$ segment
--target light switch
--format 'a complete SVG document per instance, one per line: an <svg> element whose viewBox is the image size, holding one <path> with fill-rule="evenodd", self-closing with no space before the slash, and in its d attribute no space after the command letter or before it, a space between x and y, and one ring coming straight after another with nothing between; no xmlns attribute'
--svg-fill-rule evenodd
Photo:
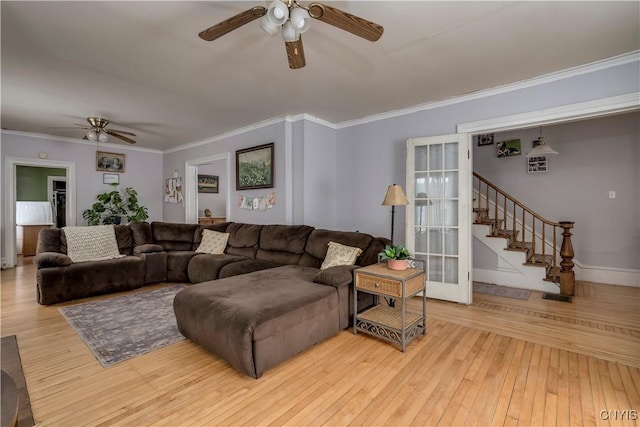
<svg viewBox="0 0 640 427"><path fill-rule="evenodd" d="M615 199L616 197L616 192L614 190L610 190L609 193L609 198L611 199Z"/></svg>

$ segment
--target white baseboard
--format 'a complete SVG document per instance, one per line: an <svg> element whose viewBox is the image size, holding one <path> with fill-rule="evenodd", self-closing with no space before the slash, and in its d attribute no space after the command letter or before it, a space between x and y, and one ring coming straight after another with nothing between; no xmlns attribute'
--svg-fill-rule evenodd
<svg viewBox="0 0 640 427"><path fill-rule="evenodd" d="M574 269L576 277L576 280L623 286L640 287L640 270L632 269L627 269L607 267L597 266L584 266L574 261L575 265Z"/></svg>

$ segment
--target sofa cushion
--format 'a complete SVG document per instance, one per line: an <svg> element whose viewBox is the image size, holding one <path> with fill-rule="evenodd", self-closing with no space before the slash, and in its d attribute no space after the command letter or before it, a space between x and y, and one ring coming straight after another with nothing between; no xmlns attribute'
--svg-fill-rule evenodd
<svg viewBox="0 0 640 427"><path fill-rule="evenodd" d="M226 247L229 236L229 233L223 233L211 230L206 229L202 231L202 240L195 251L199 253L218 254L223 254Z"/></svg>
<svg viewBox="0 0 640 427"><path fill-rule="evenodd" d="M40 230L38 237L37 249L36 253L47 252L60 252L66 254L66 247L64 248L64 252L61 248L61 229L57 228L45 228Z"/></svg>
<svg viewBox="0 0 640 427"><path fill-rule="evenodd" d="M260 234L259 249L266 251L274 251L287 252L295 254L303 254L309 234L313 231L313 227L302 225L265 225L262 229Z"/></svg>
<svg viewBox="0 0 640 427"><path fill-rule="evenodd" d="M314 283L318 283L336 287L347 285L353 281L353 271L360 267L356 265L342 265L328 268L317 272L313 277Z"/></svg>
<svg viewBox="0 0 640 427"><path fill-rule="evenodd" d="M227 228L227 232L230 234L226 251L229 254L242 256L255 259L260 238L260 233L262 229L263 225L232 223Z"/></svg>
<svg viewBox="0 0 640 427"><path fill-rule="evenodd" d="M194 235L194 250L196 250L202 239L203 230L211 230L224 233L229 225L229 221L224 223L212 224L200 225L196 231Z"/></svg>
<svg viewBox="0 0 640 427"><path fill-rule="evenodd" d="M167 251L167 281L184 282L189 281L188 274L188 266L191 258L197 255L194 251L188 250L184 251Z"/></svg>
<svg viewBox="0 0 640 427"><path fill-rule="evenodd" d="M336 266L347 265L354 265L357 258L362 252L361 249L343 245L332 241L328 243L327 253L321 266L321 270Z"/></svg>
<svg viewBox="0 0 640 427"><path fill-rule="evenodd" d="M132 232L131 228L127 225L115 225L114 227L116 236L116 240L118 245L118 249L120 254L127 255L133 255L134 240L133 242Z"/></svg>
<svg viewBox="0 0 640 427"><path fill-rule="evenodd" d="M131 230L134 246L137 246L154 243L152 233L151 224L143 221L136 221L128 224L128 225Z"/></svg>
<svg viewBox="0 0 640 427"><path fill-rule="evenodd" d="M134 255L138 255L147 253L151 253L164 252L164 248L160 245L154 244L142 244L144 245L136 246L134 249Z"/></svg>
<svg viewBox="0 0 640 427"><path fill-rule="evenodd" d="M56 252L41 252L36 255L33 261L37 266L38 268L42 268L60 266L67 266L72 264L71 258L67 255Z"/></svg>
<svg viewBox="0 0 640 427"><path fill-rule="evenodd" d="M244 259L224 266L220 269L219 278L224 278L253 272L281 266L280 264L268 261L253 259Z"/></svg>
<svg viewBox="0 0 640 427"><path fill-rule="evenodd" d="M152 222L151 225L154 243L159 244L167 251L189 251L193 250L194 235L199 226L196 224L186 224L159 222Z"/></svg>
<svg viewBox="0 0 640 427"><path fill-rule="evenodd" d="M100 225L98 226L71 226L63 228L63 233L66 239L67 253L74 263L79 262L95 261L122 257L118 248L118 243L116 239L115 227L112 225Z"/></svg>
<svg viewBox="0 0 640 427"><path fill-rule="evenodd" d="M323 229L315 229L310 233L305 249L305 253L297 264L319 268L325 258L328 247L328 243L331 241L344 245L358 248L365 251L373 238L368 234L357 232L351 232L335 231ZM355 264L363 265L358 258Z"/></svg>
<svg viewBox="0 0 640 427"><path fill-rule="evenodd" d="M190 282L194 283L198 283L217 279L221 268L228 264L246 259L238 256L223 254L219 255L205 254L198 254L191 258L188 264L188 277Z"/></svg>

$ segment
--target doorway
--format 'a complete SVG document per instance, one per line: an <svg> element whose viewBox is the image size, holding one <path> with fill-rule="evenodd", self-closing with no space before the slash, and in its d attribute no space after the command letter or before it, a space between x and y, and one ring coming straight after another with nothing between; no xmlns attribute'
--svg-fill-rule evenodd
<svg viewBox="0 0 640 427"><path fill-rule="evenodd" d="M231 208L230 203L231 174L230 161L230 153L225 153L196 159L185 162L185 182L184 186L185 216L186 223L197 223L200 215L204 216L204 209L210 209L212 213L219 217L224 216L226 221L230 221ZM199 206L198 179L198 173L208 175L212 174L218 177L218 187L217 200L213 209L207 206ZM218 165L218 174L207 172L214 169L210 169L206 166L212 164ZM201 204L210 203L214 206L212 200L202 201ZM199 168L203 168L201 173Z"/></svg>
<svg viewBox="0 0 640 427"><path fill-rule="evenodd" d="M5 232L3 236L4 238L2 268L11 268L15 267L17 262L16 239L16 212L17 190L17 168L20 166L26 166L46 168L60 168L65 170L65 175L67 179L66 196L66 213L65 217L66 225L76 225L75 192L76 168L75 163L62 161L34 159L15 157L7 157L5 160L5 174L4 179L5 183L4 192L5 196L4 221L3 227Z"/></svg>

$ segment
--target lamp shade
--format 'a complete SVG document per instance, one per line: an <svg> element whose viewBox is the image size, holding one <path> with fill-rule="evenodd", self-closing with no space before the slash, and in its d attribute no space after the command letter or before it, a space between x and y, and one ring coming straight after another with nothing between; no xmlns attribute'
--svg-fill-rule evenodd
<svg viewBox="0 0 640 427"><path fill-rule="evenodd" d="M282 27L281 33L282 37L285 42L294 42L298 40L299 38L299 34L296 30L292 23L288 20Z"/></svg>
<svg viewBox="0 0 640 427"><path fill-rule="evenodd" d="M526 157L528 158L533 157L555 155L560 154L544 143L543 137L539 138L540 143L529 152Z"/></svg>
<svg viewBox="0 0 640 427"><path fill-rule="evenodd" d="M286 4L280 0L276 0L271 3L265 16L275 25L282 25L288 20L289 16L289 10Z"/></svg>
<svg viewBox="0 0 640 427"><path fill-rule="evenodd" d="M389 186L385 197L382 203L383 207L384 206L408 205L409 202L404 192L400 186L394 184Z"/></svg>
<svg viewBox="0 0 640 427"><path fill-rule="evenodd" d="M304 8L297 7L292 10L290 14L290 21L298 33L303 33L309 29L310 25L310 17L308 12Z"/></svg>
<svg viewBox="0 0 640 427"><path fill-rule="evenodd" d="M97 132L93 131L95 130L90 130L86 135L87 139L94 142L98 140L98 137Z"/></svg>

